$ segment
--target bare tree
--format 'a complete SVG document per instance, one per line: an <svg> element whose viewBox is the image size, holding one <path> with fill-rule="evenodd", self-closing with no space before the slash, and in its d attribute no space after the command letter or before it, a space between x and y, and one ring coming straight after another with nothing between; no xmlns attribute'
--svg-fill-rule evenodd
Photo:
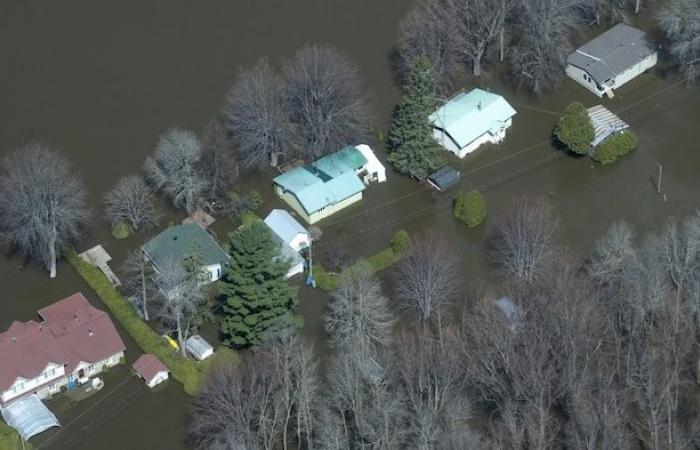
<svg viewBox="0 0 700 450"><path fill-rule="evenodd" d="M148 228L157 225L160 215L156 208L155 201L155 197L151 190L141 177L137 175L129 175L120 179L114 188L103 197L104 215L109 222L113 226L119 223L126 223L135 231Z"/></svg>
<svg viewBox="0 0 700 450"><path fill-rule="evenodd" d="M284 75L286 82L286 97L292 120L300 137L299 144L304 155L313 158L335 151L347 145L354 145L368 138L371 118L370 109L361 87L358 69L347 56L328 46L311 45L303 47L283 66Z"/></svg>
<svg viewBox="0 0 700 450"><path fill-rule="evenodd" d="M436 233L430 231L414 240L409 253L398 264L393 275L393 289L401 307L408 311L414 319L425 326L432 321L436 321L438 333L442 330L441 317L449 302L457 292L459 282L457 266L458 262L456 255L446 240Z"/></svg>
<svg viewBox="0 0 700 450"><path fill-rule="evenodd" d="M227 132L221 120L212 120L205 127L203 131L201 165L201 169L208 182L208 191L206 195L210 199L215 201L215 205L225 198L234 186L239 174L239 164L234 154L230 140L227 135Z"/></svg>
<svg viewBox="0 0 700 450"><path fill-rule="evenodd" d="M446 6L450 4L443 0L423 0L416 6L400 24L400 32L399 43L397 47L397 67L401 78L406 79L418 60L422 57L426 57L431 64L436 74L437 88L439 94L444 95L448 94L454 77L459 65L458 61L459 55L456 49L457 41L454 31L454 24L456 17Z"/></svg>
<svg viewBox="0 0 700 450"><path fill-rule="evenodd" d="M697 78L700 65L700 4L695 0L670 0L663 3L657 14L657 25L668 42L668 52L672 61L679 69L687 81L693 81Z"/></svg>
<svg viewBox="0 0 700 450"><path fill-rule="evenodd" d="M266 59L262 59L252 68L241 71L236 81L227 94L222 112L226 129L235 143L238 157L243 168L248 169L268 164L275 167L283 154L294 155L296 151L296 138L295 129L290 120L290 112L284 99L285 91L284 80L274 73Z"/></svg>
<svg viewBox="0 0 700 450"><path fill-rule="evenodd" d="M373 274L367 262L363 261L352 266L341 274L341 283L339 288L331 294L331 299L325 319L325 327L330 336L331 344L337 352L358 351L362 354L373 354L377 349L386 347L390 341L394 322L394 318L390 311L387 298L382 294L380 283Z"/></svg>
<svg viewBox="0 0 700 450"><path fill-rule="evenodd" d="M514 199L510 204L506 212L498 219L488 235L488 241L490 258L506 276L525 281L532 281L547 270L555 255L557 250L554 242L557 234L558 222L553 215L551 206L548 201L541 197L530 197L524 196Z"/></svg>
<svg viewBox="0 0 700 450"><path fill-rule="evenodd" d="M148 180L156 190L161 192L170 199L176 208L183 209L189 213L194 211L207 186L207 182L200 169L200 161L202 154L200 141L193 132L174 128L164 133L159 140L154 156L147 158L144 168Z"/></svg>
<svg viewBox="0 0 700 450"><path fill-rule="evenodd" d="M141 308L141 314L146 321L150 320L148 305L148 300L155 297L155 275L152 264L146 259L141 251L137 249L128 254L120 270L121 288L125 294L132 298L137 307L139 304Z"/></svg>
<svg viewBox="0 0 700 450"><path fill-rule="evenodd" d="M200 277L188 271L184 266L183 262L172 260L160 267L156 277L156 283L162 293L155 307L157 316L163 324L175 333L182 356L187 357L185 342L196 330L201 323L206 303L206 299L200 281Z"/></svg>
<svg viewBox="0 0 700 450"><path fill-rule="evenodd" d="M629 0L583 0L580 4L580 9L583 15L584 19L589 21L589 24L601 25L602 21L613 22L625 20L625 11L630 7Z"/></svg>
<svg viewBox="0 0 700 450"><path fill-rule="evenodd" d="M280 430L279 423L283 413L279 395L280 387L273 357L268 351L259 350L254 352L241 354L238 364L222 363L215 365L191 405L190 412L191 418L189 434L194 448L204 450L225 450L264 449L273 450L278 442Z"/></svg>
<svg viewBox="0 0 700 450"><path fill-rule="evenodd" d="M85 192L81 182L68 160L61 154L43 144L35 143L18 149L4 159L0 173L0 238L13 251L17 251L25 257L34 259L44 265L53 279L56 275L56 262L58 257L80 238L88 220L88 212L85 201Z"/></svg>
<svg viewBox="0 0 700 450"><path fill-rule="evenodd" d="M517 18L513 35L517 36L511 49L510 56L511 71L518 84L536 95L541 95L556 84L563 76L566 59L572 49L570 37L579 28L580 16L577 8L579 0L522 0L514 14Z"/></svg>
<svg viewBox="0 0 700 450"><path fill-rule="evenodd" d="M478 78L482 72L482 61L489 47L495 40L502 28L505 17L506 9L503 5L502 0L447 0L448 10L456 16L454 31L457 40L456 49L471 65L473 75Z"/></svg>

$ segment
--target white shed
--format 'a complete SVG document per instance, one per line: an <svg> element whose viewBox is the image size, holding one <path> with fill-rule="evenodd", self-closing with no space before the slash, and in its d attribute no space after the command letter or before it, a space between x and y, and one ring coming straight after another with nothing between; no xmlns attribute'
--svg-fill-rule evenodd
<svg viewBox="0 0 700 450"><path fill-rule="evenodd" d="M380 183L386 182L386 168L379 160L371 148L365 144L361 144L354 147L365 157L367 162L363 166L361 171L358 175L362 177L364 183L369 184L372 180Z"/></svg>
<svg viewBox="0 0 700 450"><path fill-rule="evenodd" d="M187 339L185 343L186 350L190 352L195 358L201 361L213 355L214 351L213 347L203 338L199 335L194 335Z"/></svg>
<svg viewBox="0 0 700 450"><path fill-rule="evenodd" d="M273 209L264 220L265 224L286 244L290 246L293 250L298 251L309 246L311 238L309 232L285 210L279 209Z"/></svg>

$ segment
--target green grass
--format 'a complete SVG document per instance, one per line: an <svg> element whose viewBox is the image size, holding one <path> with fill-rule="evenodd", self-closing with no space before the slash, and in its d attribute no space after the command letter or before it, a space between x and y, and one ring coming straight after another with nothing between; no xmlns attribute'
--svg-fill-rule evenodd
<svg viewBox="0 0 700 450"><path fill-rule="evenodd" d="M0 449L5 450L19 450L23 449L21 439L18 433L12 428L8 425L1 421L0 422ZM24 449L29 450L33 450L34 448L30 443L26 442L25 443Z"/></svg>
<svg viewBox="0 0 700 450"><path fill-rule="evenodd" d="M169 369L173 378L182 383L186 393L193 395L197 392L204 370L204 365L183 357L141 319L132 306L112 285L100 270L80 259L74 252L68 255L69 261L110 310L113 315L144 352L156 355ZM218 358L216 354L211 359Z"/></svg>

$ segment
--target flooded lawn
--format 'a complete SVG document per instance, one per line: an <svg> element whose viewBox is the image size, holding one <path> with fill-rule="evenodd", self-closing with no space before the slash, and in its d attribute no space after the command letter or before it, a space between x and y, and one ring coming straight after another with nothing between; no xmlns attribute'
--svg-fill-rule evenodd
<svg viewBox="0 0 700 450"><path fill-rule="evenodd" d="M35 138L55 144L69 155L90 191L94 225L84 243L85 249L100 242L119 264L127 250L142 244L143 235L119 242L112 239L98 212L99 198L123 175L139 171L145 157L154 147L158 134L173 125L198 131L218 110L221 97L241 66L252 64L261 55L275 63L307 42L328 42L344 50L358 63L377 113L377 130L384 127L397 97L388 63L398 21L410 5L405 0L212 2L194 9L188 2L119 2L119 6L82 1L67 5L51 4L0 5L0 54L4 55L0 81L0 156ZM462 183L445 196L391 172L388 183L368 187L363 202L322 222L323 237L316 247L317 257L339 242L352 257L365 256L387 246L393 234L401 227L412 233L437 227L461 254L465 287L488 284L491 277L481 244L486 226L472 231L452 219L450 194L474 188L484 191L492 221L514 195L533 192L550 196L560 216L564 241L582 257L613 220L623 218L633 223L642 234L658 227L669 214L683 215L698 206L700 155L700 90L690 90L675 80L646 74L620 90L614 99L601 101L630 125L639 138L640 150L610 167L593 166L589 159L574 159L556 150L550 140L552 127L567 104L576 99L589 106L602 102L577 85L565 80L555 94L536 100L505 87L499 77L481 80L481 85L505 96L518 112L504 144L485 147L463 160L449 159L462 173ZM152 392L130 373L130 365L141 353L124 332L128 362L104 376L105 388L74 406L61 397L48 403L64 426L32 440L40 448L55 449L185 449L186 396L174 380ZM14 320L35 319L37 309L80 290L97 308L106 309L67 263L59 265L57 280L16 258L0 257L0 329L4 329ZM321 318L328 297L323 291L301 288L301 309L307 319L303 333L312 338L323 337ZM241 190L256 188L266 200L262 213L284 205L272 196L269 171L244 182ZM656 195L653 179L662 163L666 200ZM221 240L229 227L222 221L214 227ZM466 81L461 87L469 90L475 84ZM171 213L169 221L181 218Z"/></svg>

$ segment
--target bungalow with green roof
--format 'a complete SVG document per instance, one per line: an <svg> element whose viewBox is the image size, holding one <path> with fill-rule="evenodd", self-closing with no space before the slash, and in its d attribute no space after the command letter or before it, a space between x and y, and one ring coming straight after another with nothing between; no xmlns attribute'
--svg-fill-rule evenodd
<svg viewBox="0 0 700 450"><path fill-rule="evenodd" d="M312 224L335 213L340 210L361 200L365 185L372 181L385 182L386 178L385 169L368 146L360 145L356 147L348 146L335 153L319 159L307 165L295 168L273 179L276 194L291 206L307 223Z"/></svg>
<svg viewBox="0 0 700 450"><path fill-rule="evenodd" d="M228 261L229 257L208 232L196 223L188 223L169 227L141 247L143 253L147 260L151 262L157 272L161 272L169 264L183 261L196 250L202 259L203 269L207 272L209 281L217 281L222 275L224 266Z"/></svg>
<svg viewBox="0 0 700 450"><path fill-rule="evenodd" d="M505 139L506 131L512 124L512 117L517 113L503 97L480 89L475 89L468 93L462 91L453 97L430 116L429 120L433 127L433 134L436 140L446 149L461 158L474 151L483 144L488 142L496 144Z"/></svg>

